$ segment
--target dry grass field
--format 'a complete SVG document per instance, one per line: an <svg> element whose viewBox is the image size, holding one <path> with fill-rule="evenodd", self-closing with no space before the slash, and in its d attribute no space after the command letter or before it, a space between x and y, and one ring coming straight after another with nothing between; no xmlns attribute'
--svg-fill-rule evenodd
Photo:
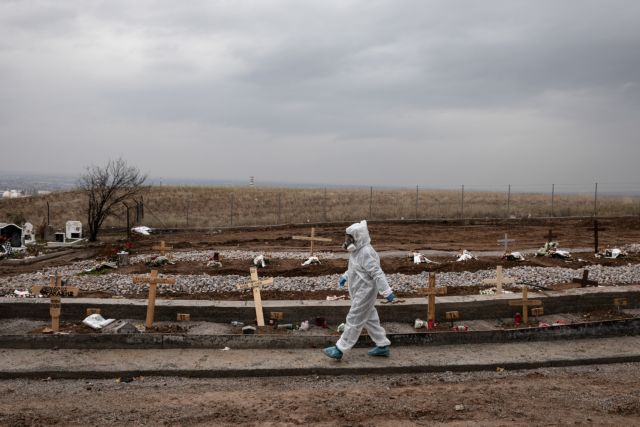
<svg viewBox="0 0 640 427"><path fill-rule="evenodd" d="M373 220L485 218L506 218L586 216L594 215L594 194L555 194L552 211L551 195L536 193L514 193L508 198L506 192L489 192L465 191L463 200L462 191L413 189L330 189L219 187L191 187L157 186L147 188L143 195L145 211L144 224L151 227L176 228L202 228L302 223L343 222L365 218ZM70 191L19 199L0 199L0 222L31 222L37 226L46 221L48 201L51 224L58 229L69 219L86 221L85 200L80 192ZM601 197L597 201L597 216L625 216L640 215L640 200L636 197ZM124 227L126 223L125 209L123 205L119 217L109 218L105 227Z"/></svg>

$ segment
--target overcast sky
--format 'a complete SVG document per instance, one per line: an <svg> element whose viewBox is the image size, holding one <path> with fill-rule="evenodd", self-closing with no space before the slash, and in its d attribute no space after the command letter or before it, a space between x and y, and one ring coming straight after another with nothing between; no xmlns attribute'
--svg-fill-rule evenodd
<svg viewBox="0 0 640 427"><path fill-rule="evenodd" d="M427 186L436 187L568 183L640 183L640 1L630 0L340 1L140 1L22 1L0 0L0 171L78 174L87 166L121 156L153 177L246 181L251 174L260 182Z"/></svg>

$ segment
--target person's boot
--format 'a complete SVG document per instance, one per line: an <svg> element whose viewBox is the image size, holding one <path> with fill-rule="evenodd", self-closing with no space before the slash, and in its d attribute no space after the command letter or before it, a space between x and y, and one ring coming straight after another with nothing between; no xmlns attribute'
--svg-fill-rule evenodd
<svg viewBox="0 0 640 427"><path fill-rule="evenodd" d="M368 355L372 356L385 357L389 357L390 355L390 351L389 346L384 346L380 347L376 346L377 347L372 348L368 351Z"/></svg>
<svg viewBox="0 0 640 427"><path fill-rule="evenodd" d="M344 353L335 346L331 346L333 347L328 347L324 349L323 350L324 354L331 358L338 360L342 358L343 354Z"/></svg>

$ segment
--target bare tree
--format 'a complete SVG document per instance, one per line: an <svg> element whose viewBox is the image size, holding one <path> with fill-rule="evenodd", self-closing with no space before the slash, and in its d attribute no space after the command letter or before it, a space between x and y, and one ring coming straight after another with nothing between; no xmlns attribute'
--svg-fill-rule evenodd
<svg viewBox="0 0 640 427"><path fill-rule="evenodd" d="M124 159L120 158L116 160L110 160L105 167L93 166L88 167L86 173L79 179L79 188L85 193L88 198L87 212L89 237L89 241L96 241L99 232L105 220L110 216L115 214L115 208L124 202L133 198L142 192L147 175L142 173L135 167L129 166Z"/></svg>

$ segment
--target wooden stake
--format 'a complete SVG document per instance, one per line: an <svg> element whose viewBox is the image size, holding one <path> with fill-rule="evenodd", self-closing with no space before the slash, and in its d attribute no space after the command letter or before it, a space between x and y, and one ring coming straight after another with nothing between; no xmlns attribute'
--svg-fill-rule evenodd
<svg viewBox="0 0 640 427"><path fill-rule="evenodd" d="M572 279L572 283L577 283L581 285L581 287L594 286L598 286L598 282L593 280L588 280L589 272L586 268L584 271L583 269L583 275L582 279L576 278Z"/></svg>
<svg viewBox="0 0 640 427"><path fill-rule="evenodd" d="M158 275L158 270L152 270L149 277L133 277L133 283L140 284L149 284L146 321L145 324L146 328L152 328L154 320L156 296L157 284L175 284L176 282L174 278L160 278Z"/></svg>
<svg viewBox="0 0 640 427"><path fill-rule="evenodd" d="M522 315L524 324L528 326L528 316L529 306L542 306L542 300L528 300L528 288L524 287L522 291L522 300L518 301L509 301L510 306L522 306Z"/></svg>
<svg viewBox="0 0 640 427"><path fill-rule="evenodd" d="M559 236L553 234L553 233L552 229L549 229L548 234L545 236L543 237L546 237L548 243L550 243Z"/></svg>
<svg viewBox="0 0 640 427"><path fill-rule="evenodd" d="M236 287L238 289L252 289L253 293L255 310L256 310L256 314L257 326L261 327L265 327L262 303L260 289L262 286L269 285L273 284L274 280L273 278L266 279L260 280L258 276L257 267L250 267L251 278L251 282L243 284L237 284Z"/></svg>
<svg viewBox="0 0 640 427"><path fill-rule="evenodd" d="M600 231L604 231L607 229L599 227L599 223L597 219L593 221L594 244L594 253L598 253L599 251L599 233Z"/></svg>
<svg viewBox="0 0 640 427"><path fill-rule="evenodd" d="M483 280L483 284L496 285L496 295L503 293L502 284L515 284L515 280L511 278L507 277L503 277L502 266L498 265L496 271L496 279L487 279Z"/></svg>
<svg viewBox="0 0 640 427"><path fill-rule="evenodd" d="M315 241L322 242L330 242L333 240L329 238L325 238L315 237L315 227L311 227L311 235L309 236L292 236L292 239L297 240L301 240L310 241L310 256L314 256L314 243Z"/></svg>

